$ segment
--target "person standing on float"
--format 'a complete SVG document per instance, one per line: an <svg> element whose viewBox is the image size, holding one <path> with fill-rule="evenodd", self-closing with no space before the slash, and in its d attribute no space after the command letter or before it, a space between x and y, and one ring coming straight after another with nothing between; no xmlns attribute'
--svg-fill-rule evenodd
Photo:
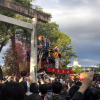
<svg viewBox="0 0 100 100"><path fill-rule="evenodd" d="M47 49L47 35L45 39L44 37L44 41L46 49Z"/></svg>
<svg viewBox="0 0 100 100"><path fill-rule="evenodd" d="M59 69L59 56L55 58L55 68L58 69ZM54 52L59 52L59 50L56 45L54 49L53 48Z"/></svg>
<svg viewBox="0 0 100 100"><path fill-rule="evenodd" d="M44 41L43 36L40 41L40 46L43 46Z"/></svg>
<svg viewBox="0 0 100 100"><path fill-rule="evenodd" d="M59 52L59 50L57 46L55 46L54 50L53 48L54 52Z"/></svg>
<svg viewBox="0 0 100 100"><path fill-rule="evenodd" d="M48 36L47 38L47 48L50 47L51 42L50 41Z"/></svg>

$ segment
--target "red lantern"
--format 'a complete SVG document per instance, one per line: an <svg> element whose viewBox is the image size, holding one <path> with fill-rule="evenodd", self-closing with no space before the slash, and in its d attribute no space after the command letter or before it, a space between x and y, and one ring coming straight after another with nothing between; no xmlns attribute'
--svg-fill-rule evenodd
<svg viewBox="0 0 100 100"><path fill-rule="evenodd" d="M37 39L41 40L42 38L42 36L44 40L44 36L42 35L41 35L37 37L39 38Z"/></svg>
<svg viewBox="0 0 100 100"><path fill-rule="evenodd" d="M54 52L53 55L54 58L58 57L58 53L56 52Z"/></svg>
<svg viewBox="0 0 100 100"><path fill-rule="evenodd" d="M58 55L59 53L59 58L63 57L62 56L62 55L59 51Z"/></svg>

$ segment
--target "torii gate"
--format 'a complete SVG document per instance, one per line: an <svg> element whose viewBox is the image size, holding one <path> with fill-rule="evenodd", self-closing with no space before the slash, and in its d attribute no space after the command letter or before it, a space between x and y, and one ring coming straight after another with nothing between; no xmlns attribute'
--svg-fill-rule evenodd
<svg viewBox="0 0 100 100"><path fill-rule="evenodd" d="M34 67L37 66L37 21L39 21L44 22L44 23L49 21L50 15L48 15L44 13L40 12L36 10L23 5L18 3L11 0L0 0L0 8L16 13L30 18L32 19L32 24L25 22L12 18L5 16L0 14L0 21L11 24L19 26L30 29L32 30L31 37L31 54L30 69L30 74L32 77L34 81L35 79L35 74Z"/></svg>

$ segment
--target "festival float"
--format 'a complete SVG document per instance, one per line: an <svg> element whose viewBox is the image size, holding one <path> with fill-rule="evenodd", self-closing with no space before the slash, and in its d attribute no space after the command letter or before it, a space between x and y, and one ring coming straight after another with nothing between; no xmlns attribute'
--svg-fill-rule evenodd
<svg viewBox="0 0 100 100"><path fill-rule="evenodd" d="M38 60L37 58L38 62L37 63L37 68L40 72L40 70L44 70L49 77L56 77L58 75L70 74L74 74L74 71L72 70L66 70L61 67L61 62L62 54L56 45L54 48L51 48L51 43L49 39L50 38L46 36L45 38L43 35L39 35L41 36L38 36L38 47L37 45L38 52L37 56Z"/></svg>
<svg viewBox="0 0 100 100"><path fill-rule="evenodd" d="M84 78L88 76L88 74L91 74L89 73L80 73L78 74L70 74L71 79L74 81L79 80L83 82ZM100 73L95 73L94 75L94 79L92 80L99 81L100 83Z"/></svg>
<svg viewBox="0 0 100 100"><path fill-rule="evenodd" d="M89 73L80 73L78 74L70 74L71 79L74 81L79 80L83 82L84 78L88 76Z"/></svg>

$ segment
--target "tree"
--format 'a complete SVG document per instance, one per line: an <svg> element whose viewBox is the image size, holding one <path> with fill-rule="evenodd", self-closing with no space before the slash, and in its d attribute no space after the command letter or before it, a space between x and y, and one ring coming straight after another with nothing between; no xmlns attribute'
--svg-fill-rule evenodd
<svg viewBox="0 0 100 100"><path fill-rule="evenodd" d="M99 68L96 68L96 72L100 72L100 64L95 65Z"/></svg>
<svg viewBox="0 0 100 100"><path fill-rule="evenodd" d="M96 66L100 68L100 64L99 64Z"/></svg>
<svg viewBox="0 0 100 100"><path fill-rule="evenodd" d="M63 33L64 32L60 32L59 27L59 25L54 22L50 22L46 23L38 22L38 34L41 35L48 36L51 42L51 48L53 48L57 45L60 50L60 51L62 54L62 61L61 59L62 63L62 67L65 68L66 68L66 64L67 66L70 62L71 57L77 57L75 52L72 50L75 49L73 46L69 46L70 43L71 45L71 40L69 36L68 35Z"/></svg>
<svg viewBox="0 0 100 100"><path fill-rule="evenodd" d="M3 66L2 68L3 76L7 76L8 74L8 72L6 71L8 71L6 67L7 66Z"/></svg>
<svg viewBox="0 0 100 100"><path fill-rule="evenodd" d="M14 31L15 27L12 25L10 25L7 23L0 22L0 53L3 47L3 45L4 47L10 38L11 36L12 28ZM16 15L13 13L8 11L2 10L0 8L0 14L3 14L10 17L14 17Z"/></svg>
<svg viewBox="0 0 100 100"><path fill-rule="evenodd" d="M57 45L60 50L60 51L62 54L62 58L61 63L62 61L62 67L65 68L66 68L66 64L67 66L70 62L71 57L75 57L76 58L77 57L75 52L72 50L75 49L73 46L69 46L70 43L71 45L71 40L70 36L67 36L69 35L62 33L64 32L60 32L59 27L59 25L54 22L50 22L46 23L38 22L38 34L41 35L48 36L51 42L51 48L53 48ZM46 13L44 11L40 9L39 11ZM48 13L46 14L49 14L51 17L52 19L52 15Z"/></svg>
<svg viewBox="0 0 100 100"><path fill-rule="evenodd" d="M71 57L75 57L76 58L77 57L75 52L73 51L74 47L72 46L66 46L68 45L65 46L61 48L62 56L62 67L65 68L66 68L66 67L70 62Z"/></svg>
<svg viewBox="0 0 100 100"><path fill-rule="evenodd" d="M22 43L17 39L19 38L16 38L14 45L15 46L12 46L13 44L10 45L8 49L5 53L4 60L5 60L5 64L6 68L4 69L8 69L7 70L6 74L7 73L9 74L7 75L11 75L16 74L14 75L18 74L17 75L21 73L19 72L23 70L27 70L28 73L29 71L29 62L27 62L27 56L26 51L27 53L27 47ZM5 71L6 71L6 70L3 70Z"/></svg>
<svg viewBox="0 0 100 100"><path fill-rule="evenodd" d="M0 22L0 53L3 47L3 46L7 45L6 44L9 40L12 35L11 33L15 34L18 30L19 28L19 30L22 28L12 25L11 25L7 23ZM27 21L27 19L30 20L27 18L14 13L10 12L6 10L0 9L0 14L2 14L6 16L16 18L23 17L19 19L22 19L20 20ZM15 1L21 4L25 5L29 7L32 7L31 1L33 0L12 0ZM25 28L24 27L24 29L25 29Z"/></svg>
<svg viewBox="0 0 100 100"><path fill-rule="evenodd" d="M83 68L78 66L74 66L73 65L72 70L74 70L74 73L77 74L82 73L83 72Z"/></svg>
<svg viewBox="0 0 100 100"><path fill-rule="evenodd" d="M14 49L12 49L13 56L14 54L16 57L16 52L13 50L16 50L14 44L15 46L15 42L13 37L14 37L17 32L17 35L20 31L24 30L24 31L26 35L27 30L26 32L26 29L23 28L23 29L17 26L11 25L7 23L0 22L0 53L2 49L4 45L5 46L8 41L11 40L12 44L12 47L13 45ZM11 17L23 20L24 21L28 21L26 20L30 21L31 20L26 17L21 16L17 14L15 14L11 12L1 9L0 10L0 14L1 14ZM29 7L32 7L32 5L30 1L32 0L12 0L17 2L23 4ZM16 74L17 76L19 71L19 67L18 63L15 62L17 61L12 62L16 64L15 65L14 67L11 67L15 69L16 67ZM11 70L11 69L12 68L8 69ZM27 35L26 36L27 38Z"/></svg>
<svg viewBox="0 0 100 100"><path fill-rule="evenodd" d="M36 0L12 0L14 1L24 5L29 7L33 7L32 6L31 2Z"/></svg>
<svg viewBox="0 0 100 100"><path fill-rule="evenodd" d="M100 72L100 67L96 69L96 72Z"/></svg>

